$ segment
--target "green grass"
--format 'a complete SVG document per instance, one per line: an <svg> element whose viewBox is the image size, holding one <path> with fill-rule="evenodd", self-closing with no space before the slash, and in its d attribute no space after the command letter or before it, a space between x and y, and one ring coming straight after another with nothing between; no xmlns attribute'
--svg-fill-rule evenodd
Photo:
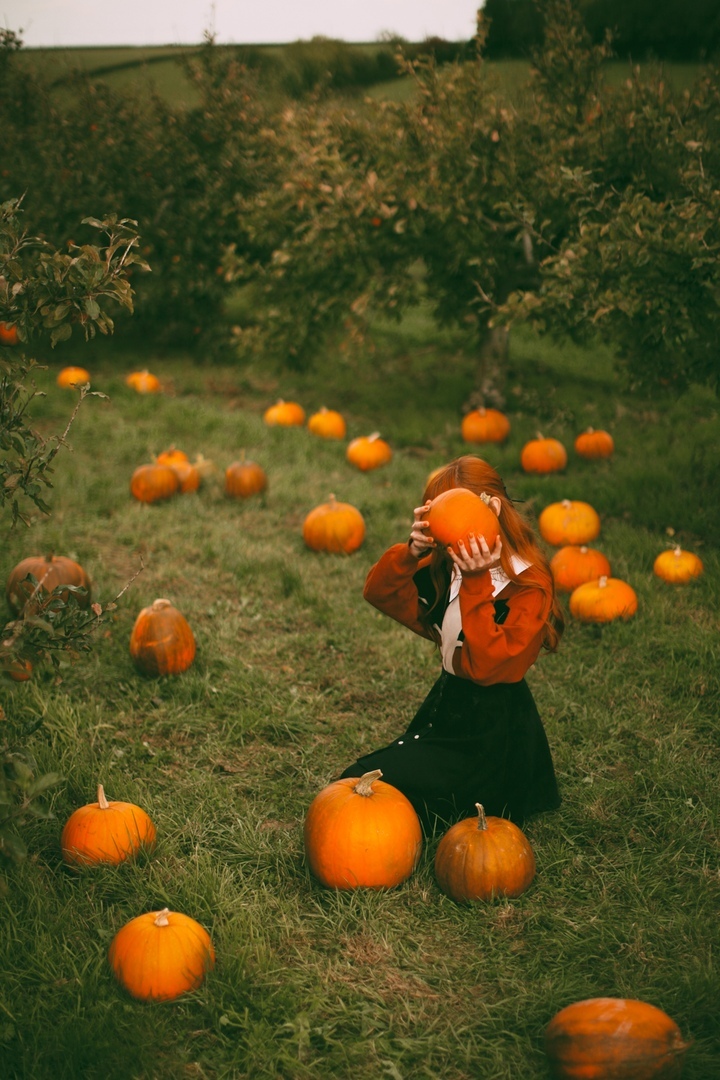
<svg viewBox="0 0 720 1080"><path fill-rule="evenodd" d="M144 560L145 568L99 631L91 655L0 689L9 732L40 715L45 723L30 741L41 769L60 769L66 779L53 797L55 819L28 825L29 861L9 874L1 913L0 1050L4 1076L42 1079L404 1077L450 1080L547 1080L542 1034L555 1011L575 1000L603 994L642 998L668 1011L691 1043L684 1080L709 1080L720 1057L717 1017L718 869L717 701L720 690L720 585L715 500L720 429L717 400L699 389L678 400L645 401L622 393L608 352L561 347L519 333L513 341L507 405L513 428L506 446L485 451L532 517L557 497L586 498L604 519L598 545L640 596L635 619L597 629L570 621L559 653L542 658L528 676L553 748L563 806L525 825L539 865L536 880L519 900L460 907L441 894L432 876L436 838L428 840L416 874L397 890L333 893L312 880L302 856L302 821L313 795L359 754L393 737L411 717L438 671L432 647L373 611L360 596L366 571L388 544L403 537L430 468L468 449L459 439L460 406L473 385L473 362L462 335L437 331L419 311L397 328L376 327L374 356L365 361L328 350L312 373L283 373L267 365L195 365L188 357L134 352L121 337L82 348L70 342L50 357L33 415L48 434L63 427L74 397L53 382L61 364L80 360L109 400L86 400L57 469L52 517L3 535L0 574L29 553L51 549L78 557L92 577L96 599L110 601ZM218 963L200 990L170 1005L146 1005L131 1001L115 983L105 962L109 941L125 920L165 905L197 918L212 934ZM159 829L157 851L135 864L77 874L62 867L58 834L71 810L92 798L99 779L110 796L143 804ZM157 596L169 596L188 617L199 645L196 663L182 677L154 680L135 673L127 645L135 614ZM314 439L305 429L269 429L261 411L280 396L297 399L309 412L323 404L345 412L351 437L379 429L396 450L389 466L363 475L344 462L345 444ZM196 493L150 507L129 496L131 470L171 443L214 460L219 471ZM351 558L312 554L301 542L303 516L331 492L361 508L367 523L367 541ZM705 575L688 587L668 588L651 574L654 555L668 543L667 529L705 560ZM519 448L539 428L564 440L571 454L565 475L532 479L519 470ZM269 472L268 494L242 503L225 500L221 472L243 449ZM610 462L580 462L571 441L587 424L611 429L618 449ZM143 399L124 386L124 374L147 365L165 381L165 394Z"/></svg>

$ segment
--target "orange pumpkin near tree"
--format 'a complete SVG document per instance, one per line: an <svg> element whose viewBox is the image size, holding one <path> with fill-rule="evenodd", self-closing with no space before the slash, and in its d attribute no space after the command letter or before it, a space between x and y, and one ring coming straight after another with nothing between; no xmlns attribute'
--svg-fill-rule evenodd
<svg viewBox="0 0 720 1080"><path fill-rule="evenodd" d="M9 323L4 321L0 321L0 345L8 347L19 345L19 336L16 324Z"/></svg>
<svg viewBox="0 0 720 1080"><path fill-rule="evenodd" d="M429 523L428 532L435 542L445 547L452 547L457 555L459 542L463 540L466 550L470 550L469 534L474 533L477 537L484 536L488 546L492 551L500 531L498 517L478 495L466 488L456 487L442 492L432 500L426 516Z"/></svg>
<svg viewBox="0 0 720 1080"><path fill-rule="evenodd" d="M157 393L161 391L161 384L159 378L145 369L143 370L130 373L125 380L126 384L140 394Z"/></svg>
<svg viewBox="0 0 720 1080"><path fill-rule="evenodd" d="M443 835L437 848L434 865L436 878L442 891L459 903L503 897L517 897L525 891L535 877L536 863L531 845L519 827L507 819L485 815L482 805L477 803L477 817L470 817L456 823Z"/></svg>
<svg viewBox="0 0 720 1080"><path fill-rule="evenodd" d="M587 582L578 586L570 595L569 606L571 614L582 622L595 623L603 623L619 619L629 619L636 613L638 605L637 595L630 585L619 579L603 576L596 581Z"/></svg>
<svg viewBox="0 0 720 1080"><path fill-rule="evenodd" d="M335 781L319 792L309 807L304 824L304 846L310 870L321 883L331 888L350 890L360 887L379 888L399 885L410 877L418 862L422 848L422 833L417 813L405 795L393 786L381 781L381 770L375 770L357 778L346 778Z"/></svg>
<svg viewBox="0 0 720 1080"><path fill-rule="evenodd" d="M471 443L500 443L506 440L510 432L510 422L507 416L497 409L480 407L467 413L463 418L461 424L461 435L464 441Z"/></svg>
<svg viewBox="0 0 720 1080"><path fill-rule="evenodd" d="M671 584L685 584L703 573L704 567L700 558L693 553L684 550L679 546L675 546L672 550L668 550L659 554L654 561L653 570L656 576Z"/></svg>
<svg viewBox="0 0 720 1080"><path fill-rule="evenodd" d="M598 550L582 545L566 545L556 552L550 561L550 567L556 589L562 592L571 592L580 585L590 581L598 580L602 576L609 577L611 573L611 566L605 555Z"/></svg>
<svg viewBox="0 0 720 1080"><path fill-rule="evenodd" d="M330 494L328 501L314 508L306 517L303 526L303 539L310 550L349 554L360 547L365 537L365 524L362 514L351 504L337 501L334 494Z"/></svg>
<svg viewBox="0 0 720 1080"><path fill-rule="evenodd" d="M561 471L567 466L568 457L566 449L560 441L554 438L547 438L539 433L536 438L528 441L523 447L521 453L521 467L526 473L545 474Z"/></svg>
<svg viewBox="0 0 720 1080"><path fill-rule="evenodd" d="M387 463L392 459L392 451L388 443L380 437L377 431L368 436L361 436L351 441L347 447L346 456L347 461L362 471L370 471Z"/></svg>
<svg viewBox="0 0 720 1080"><path fill-rule="evenodd" d="M79 607L88 608L91 601L91 582L85 570L74 560L66 556L49 555L43 556L31 556L18 563L10 573L6 585L6 597L11 610L16 614L22 613L37 587L28 579L28 575L32 575L38 583L38 594L49 594L62 585L84 590L84 593L72 592ZM65 590L61 595L62 601L67 602L70 592Z"/></svg>
<svg viewBox="0 0 720 1080"><path fill-rule="evenodd" d="M553 503L544 508L538 519L538 527L543 538L552 545L559 546L570 544L580 545L589 543L599 535L601 527L600 517L595 509L589 504L583 501L565 499L559 502Z"/></svg>
<svg viewBox="0 0 720 1080"><path fill-rule="evenodd" d="M156 839L156 829L148 814L137 805L123 801L111 801L106 798L103 785L99 784L97 790L97 801L81 807L74 811L66 822L61 835L61 848L65 862L74 866L105 864L116 865L137 854L144 849L152 849Z"/></svg>
<svg viewBox="0 0 720 1080"><path fill-rule="evenodd" d="M139 466L133 473L130 483L131 494L139 501L149 504L167 499L178 492L180 485L180 481L176 472L168 465L150 463Z"/></svg>
<svg viewBox="0 0 720 1080"><path fill-rule="evenodd" d="M77 366L69 366L63 368L57 375L56 383L60 387L74 389L85 384L90 383L91 379L89 373L85 368Z"/></svg>
<svg viewBox="0 0 720 1080"><path fill-rule="evenodd" d="M607 458L611 457L614 452L614 441L611 435L606 431L588 427L585 431L577 436L574 443L575 452L581 457L589 460Z"/></svg>
<svg viewBox="0 0 720 1080"><path fill-rule="evenodd" d="M133 919L122 927L114 937L109 949L108 958L113 973L123 987L135 998L145 1001L170 1001L200 986L215 962L215 953L210 936L197 921L186 915L166 909L160 911L148 912Z"/></svg>
<svg viewBox="0 0 720 1080"><path fill-rule="evenodd" d="M130 654L137 668L144 674L153 676L176 675L188 670L195 657L196 645L193 633L187 621L180 611L167 598L158 598L149 606L141 610L136 619L130 638Z"/></svg>

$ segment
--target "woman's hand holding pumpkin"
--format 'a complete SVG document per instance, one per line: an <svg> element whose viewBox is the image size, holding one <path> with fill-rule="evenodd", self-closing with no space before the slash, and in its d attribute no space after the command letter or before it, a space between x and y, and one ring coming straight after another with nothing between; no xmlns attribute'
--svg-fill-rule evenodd
<svg viewBox="0 0 720 1080"><path fill-rule="evenodd" d="M427 501L424 505L414 509L414 521L410 535L409 542L409 550L414 557L419 559L430 551L435 546L434 541L427 533L429 522L426 518L427 511L431 501Z"/></svg>
<svg viewBox="0 0 720 1080"><path fill-rule="evenodd" d="M498 535L494 547L490 550L484 537L472 534L468 535L469 549L461 539L458 543L458 553L448 546L448 553L451 559L462 574L477 574L493 568L499 565L502 546L502 540Z"/></svg>

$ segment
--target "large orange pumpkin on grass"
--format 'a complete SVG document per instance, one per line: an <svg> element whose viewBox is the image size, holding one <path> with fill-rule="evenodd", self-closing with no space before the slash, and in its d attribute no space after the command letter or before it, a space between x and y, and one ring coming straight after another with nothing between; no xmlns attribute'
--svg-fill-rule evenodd
<svg viewBox="0 0 720 1080"><path fill-rule="evenodd" d="M149 463L136 468L131 478L130 486L131 494L139 501L146 503L152 503L164 500L177 493L180 487L180 481L176 472L168 465L155 464Z"/></svg>
<svg viewBox="0 0 720 1080"><path fill-rule="evenodd" d="M422 848L422 833L417 813L405 795L393 786L382 781L380 769L356 778L340 779L327 786L315 797L308 810L304 825L304 840L306 856L312 873L327 887L347 890L363 887L376 888L396 886L408 879L416 867Z"/></svg>
<svg viewBox="0 0 720 1080"><path fill-rule="evenodd" d="M511 821L500 817L486 817L482 804L476 803L478 817L470 817L456 823L443 835L437 848L434 867L437 880L441 890L459 903L503 897L517 897L526 890L535 876L536 864L532 847L521 829Z"/></svg>
<svg viewBox="0 0 720 1080"><path fill-rule="evenodd" d="M115 936L110 946L108 959L114 974L123 987L135 998L145 1001L169 1001L199 987L215 962L215 954L210 935L196 920L166 908L160 911L146 913L133 919L122 927Z"/></svg>
<svg viewBox="0 0 720 1080"><path fill-rule="evenodd" d="M575 451L579 456L590 460L611 457L614 451L614 442L612 437L607 431L599 430L590 427L585 431L577 436L574 443Z"/></svg>
<svg viewBox="0 0 720 1080"><path fill-rule="evenodd" d="M268 408L263 415L263 419L266 424L272 426L296 426L305 424L305 412L301 406L295 402L286 401L279 399L276 403Z"/></svg>
<svg viewBox="0 0 720 1080"><path fill-rule="evenodd" d="M428 534L439 544L445 547L451 546L458 555L458 544L462 539L467 550L470 551L469 533L474 533L477 537L484 536L488 546L492 551L500 531L498 517L483 501L478 495L466 488L456 487L442 492L432 500L426 516L429 523Z"/></svg>
<svg viewBox="0 0 720 1080"><path fill-rule="evenodd" d="M309 418L307 425L309 431L319 437L331 439L344 439L346 434L346 424L342 415L337 411L328 409L324 406Z"/></svg>
<svg viewBox="0 0 720 1080"><path fill-rule="evenodd" d="M538 526L542 537L549 543L555 546L570 544L580 545L589 543L599 535L601 524L599 515L591 505L582 501L566 499L546 506L539 515Z"/></svg>
<svg viewBox="0 0 720 1080"><path fill-rule="evenodd" d="M85 368L77 366L69 366L63 368L57 375L56 383L59 387L74 389L91 381L90 374Z"/></svg>
<svg viewBox="0 0 720 1080"><path fill-rule="evenodd" d="M663 1010L640 1000L610 997L597 997L576 1002L559 1011L548 1024L545 1033L545 1049L553 1076L558 1080L677 1080L681 1075L683 1060L688 1045L683 1039L678 1025Z"/></svg>
<svg viewBox="0 0 720 1080"><path fill-rule="evenodd" d="M704 569L701 559L693 553L683 550L679 545L673 549L665 551L659 554L654 561L653 570L656 576L671 584L684 584L703 573Z"/></svg>
<svg viewBox="0 0 720 1080"><path fill-rule="evenodd" d="M568 545L558 550L549 562L556 589L563 592L571 592L580 585L590 581L598 580L602 576L609 577L611 573L611 566L605 555L599 551L586 546Z"/></svg>
<svg viewBox="0 0 720 1080"><path fill-rule="evenodd" d="M184 672L193 662L196 651L195 639L189 624L180 611L167 598L158 598L149 606L141 610L137 617L130 637L130 654L136 666L142 673L153 676L175 675Z"/></svg>
<svg viewBox="0 0 720 1080"><path fill-rule="evenodd" d="M80 608L87 609L91 601L91 584L88 575L80 565L69 557L50 554L44 556L32 556L23 560L14 567L6 582L6 597L11 610L17 614L24 610L36 587L26 578L31 574L39 584L39 593L50 594L59 586L69 586L85 590L84 594L73 592L74 599ZM70 592L65 590L61 595L63 601L67 603Z"/></svg>
<svg viewBox="0 0 720 1080"><path fill-rule="evenodd" d="M569 606L571 614L582 622L595 623L602 623L619 619L629 619L636 613L638 605L637 595L630 585L620 579L603 576L596 581L590 581L578 586L570 595Z"/></svg>
<svg viewBox="0 0 720 1080"><path fill-rule="evenodd" d="M510 422L507 416L497 409L481 407L466 414L463 418L461 424L461 434L464 441L471 443L501 443L507 438L510 432Z"/></svg>
<svg viewBox="0 0 720 1080"><path fill-rule="evenodd" d="M126 384L137 392L143 394L161 392L161 384L159 378L145 369L145 370L133 372L128 375L125 380Z"/></svg>
<svg viewBox="0 0 720 1080"><path fill-rule="evenodd" d="M314 551L324 551L334 553L351 553L360 547L365 537L365 523L362 515L358 509L348 503L337 501L334 494L330 494L328 501L314 508L306 517L303 526L303 538L307 546Z"/></svg>
<svg viewBox="0 0 720 1080"><path fill-rule="evenodd" d="M521 452L521 465L524 471L529 473L546 474L561 471L566 467L568 459L567 452L563 444L555 438L547 438L539 433L536 438L529 441L525 444Z"/></svg>
<svg viewBox="0 0 720 1080"><path fill-rule="evenodd" d="M228 466L225 473L225 488L226 494L233 497L246 498L266 490L268 483L266 472L257 462L246 460L244 451L242 451L241 458Z"/></svg>
<svg viewBox="0 0 720 1080"><path fill-rule="evenodd" d="M392 458L392 451L388 443L380 437L377 431L368 436L361 436L351 441L347 447L346 456L347 461L362 471L369 471L388 463Z"/></svg>
<svg viewBox="0 0 720 1080"><path fill-rule="evenodd" d="M108 864L116 865L135 855L144 848L149 849L155 845L156 829L148 814L137 805L123 801L111 801L106 798L103 785L99 783L97 791L97 801L81 807L74 811L66 822L61 835L61 847L64 860L70 865L77 866Z"/></svg>

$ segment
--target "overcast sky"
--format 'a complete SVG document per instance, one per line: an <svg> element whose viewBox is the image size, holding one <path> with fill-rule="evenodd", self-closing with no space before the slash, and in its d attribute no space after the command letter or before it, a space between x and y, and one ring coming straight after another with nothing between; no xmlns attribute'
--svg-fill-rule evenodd
<svg viewBox="0 0 720 1080"><path fill-rule="evenodd" d="M482 0L295 0L196 0L0 0L0 23L4 28L20 32L26 47L123 44L152 45L201 42L205 29L213 29L218 43L267 43L292 41L322 35L349 41L374 41L384 31L391 31L415 42L434 35L453 41L470 39L474 34L476 12Z"/></svg>

